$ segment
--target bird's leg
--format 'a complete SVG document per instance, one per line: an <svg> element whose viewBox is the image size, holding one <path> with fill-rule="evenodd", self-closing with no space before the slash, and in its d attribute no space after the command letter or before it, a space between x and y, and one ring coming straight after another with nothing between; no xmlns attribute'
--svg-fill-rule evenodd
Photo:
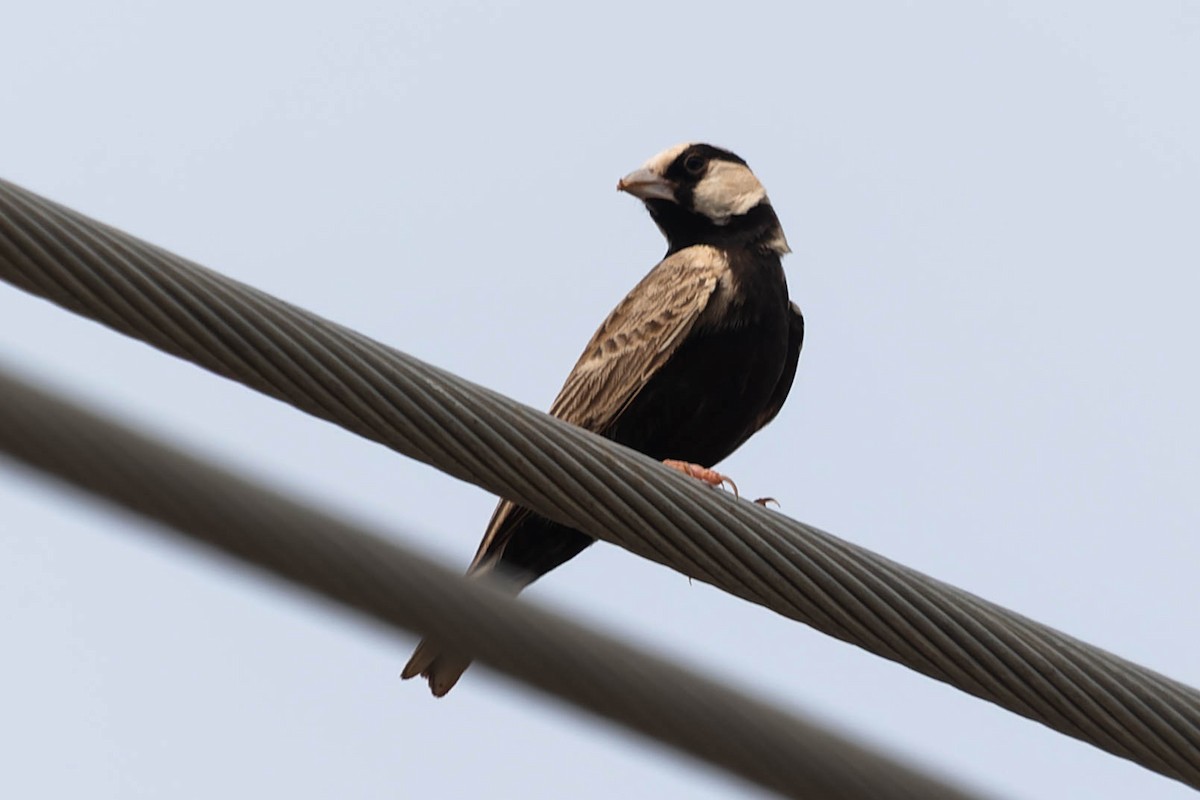
<svg viewBox="0 0 1200 800"><path fill-rule="evenodd" d="M736 498L740 497L734 481L728 477L709 468L689 462L671 459L665 459L663 464L690 477L698 479L714 487L721 487L728 485Z"/></svg>

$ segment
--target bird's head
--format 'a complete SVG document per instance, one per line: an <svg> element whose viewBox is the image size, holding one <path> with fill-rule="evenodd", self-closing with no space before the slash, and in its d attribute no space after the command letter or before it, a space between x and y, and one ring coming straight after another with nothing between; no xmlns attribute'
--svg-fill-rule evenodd
<svg viewBox="0 0 1200 800"><path fill-rule="evenodd" d="M746 246L783 254L789 252L787 241L764 188L743 159L729 151L706 144L685 143L663 151L620 180L617 188L641 199L668 241L670 253L694 244L709 244L717 246Z"/></svg>

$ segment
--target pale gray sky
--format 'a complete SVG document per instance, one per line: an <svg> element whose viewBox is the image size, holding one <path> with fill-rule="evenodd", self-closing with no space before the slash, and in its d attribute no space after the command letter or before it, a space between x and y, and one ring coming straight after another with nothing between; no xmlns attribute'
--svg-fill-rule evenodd
<svg viewBox="0 0 1200 800"><path fill-rule="evenodd" d="M810 327L796 388L779 419L723 465L747 494L778 496L786 512L1188 683L1200 684L1198 341L1200 337L1200 4L1080 2L730 4L348 3L27 3L7 14L0 58L0 176L538 407L547 405L596 323L663 253L661 238L637 202L614 191L615 179L660 149L685 139L709 140L744 155L769 189L795 251L785 265ZM411 644L146 532L144 525L0 464L0 624L7 650L0 690L0 795L97 798L316 797L726 797L744 787L474 668L444 701L397 677ZM602 625L978 787L1015 798L1187 798L1187 788L604 544L537 584L528 597ZM458 567L472 556L493 497L0 284L0 359L235 467L390 532Z"/></svg>

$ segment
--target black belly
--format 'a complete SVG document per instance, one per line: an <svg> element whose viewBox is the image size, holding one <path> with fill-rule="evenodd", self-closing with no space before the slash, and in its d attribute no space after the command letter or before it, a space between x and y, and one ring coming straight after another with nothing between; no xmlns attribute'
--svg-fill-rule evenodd
<svg viewBox="0 0 1200 800"><path fill-rule="evenodd" d="M659 460L676 459L711 467L732 453L754 431L762 413L770 404L789 357L789 315L786 285L777 261L772 270L757 261L741 259L732 263L742 293L717 330L693 331L608 428L597 433ZM531 513L514 526L503 547L499 567L524 584L577 555L595 540L586 534Z"/></svg>
<svg viewBox="0 0 1200 800"><path fill-rule="evenodd" d="M751 434L758 415L770 400L787 360L786 322L742 327L686 341L658 374L654 376L604 436L658 459L677 459L711 467L728 455ZM500 568L524 585L573 557L595 541L589 535L531 513L517 524L503 551Z"/></svg>
<svg viewBox="0 0 1200 800"><path fill-rule="evenodd" d="M779 318L689 338L620 415L605 436L659 460L678 459L710 467L728 456L749 435L758 415L768 403L784 369L787 352L786 318Z"/></svg>

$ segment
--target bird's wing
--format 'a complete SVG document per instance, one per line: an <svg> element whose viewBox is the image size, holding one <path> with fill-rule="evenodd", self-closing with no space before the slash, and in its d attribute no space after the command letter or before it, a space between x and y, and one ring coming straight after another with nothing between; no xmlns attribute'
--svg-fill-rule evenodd
<svg viewBox="0 0 1200 800"><path fill-rule="evenodd" d="M700 320L721 280L728 272L728 261L720 251L706 246L693 246L680 251L663 260L621 301L595 333L567 378L549 413L565 421L595 432L606 430L668 360Z"/></svg>
<svg viewBox="0 0 1200 800"><path fill-rule="evenodd" d="M665 363L701 318L721 279L728 272L728 262L718 249L699 245L677 252L662 261L618 304L594 334L551 407L551 415L594 432L603 432ZM531 513L526 509L506 500L499 502L468 572L475 573L491 568L513 532Z"/></svg>
<svg viewBox="0 0 1200 800"><path fill-rule="evenodd" d="M475 555L467 571L468 576L494 567L503 548L512 533L529 515L531 511L508 500L501 500L496 507Z"/></svg>

